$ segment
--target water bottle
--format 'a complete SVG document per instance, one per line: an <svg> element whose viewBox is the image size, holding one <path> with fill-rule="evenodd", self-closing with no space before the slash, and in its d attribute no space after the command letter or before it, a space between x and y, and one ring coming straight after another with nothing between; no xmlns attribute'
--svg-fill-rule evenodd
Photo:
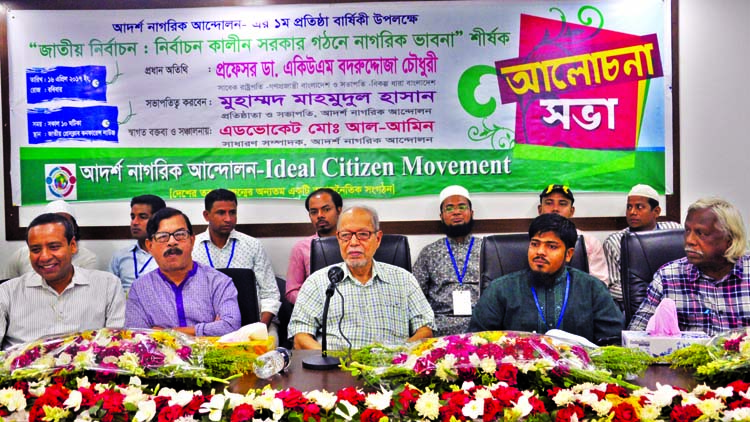
<svg viewBox="0 0 750 422"><path fill-rule="evenodd" d="M267 352L256 359L253 370L254 374L260 379L267 379L287 368L289 365L292 352L284 347L279 347L274 350Z"/></svg>

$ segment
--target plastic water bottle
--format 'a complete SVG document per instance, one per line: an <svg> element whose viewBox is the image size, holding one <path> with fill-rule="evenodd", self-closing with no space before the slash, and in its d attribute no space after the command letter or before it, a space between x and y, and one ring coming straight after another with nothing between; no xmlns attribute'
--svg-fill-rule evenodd
<svg viewBox="0 0 750 422"><path fill-rule="evenodd" d="M284 347L279 347L274 350L267 352L256 359L253 370L256 376L261 379L267 379L287 368L289 365L292 352Z"/></svg>

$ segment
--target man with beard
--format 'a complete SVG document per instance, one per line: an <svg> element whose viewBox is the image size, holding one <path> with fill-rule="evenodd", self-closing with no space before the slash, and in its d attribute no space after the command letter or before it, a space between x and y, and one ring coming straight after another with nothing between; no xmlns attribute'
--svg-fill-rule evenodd
<svg viewBox="0 0 750 422"><path fill-rule="evenodd" d="M453 185L443 189L439 195L440 223L446 236L424 247L420 253L414 266L413 273L435 314L435 336L442 336L467 332L473 306L477 303L480 295L480 277L479 262L482 239L471 235L474 222L472 205L469 193L463 186Z"/></svg>
<svg viewBox="0 0 750 422"><path fill-rule="evenodd" d="M250 269L255 273L258 304L260 312L260 321L267 325L269 335L278 340L278 326L274 321L274 317L278 312L281 305L279 291L272 265L261 242L257 239L236 230L238 204L236 194L226 189L216 189L209 192L204 199L205 209L202 214L208 225L207 230L195 237L197 247L192 251L192 256L195 261L213 268L245 268Z"/></svg>
<svg viewBox="0 0 750 422"><path fill-rule="evenodd" d="M343 200L340 194L331 188L321 188L312 192L305 200L305 207L311 222L316 231L313 235L302 239L295 243L291 252L286 278L286 298L290 303L295 304L301 286L310 274L310 260L311 242L316 238L335 236L337 222L343 206Z"/></svg>
<svg viewBox="0 0 750 422"><path fill-rule="evenodd" d="M747 253L747 236L742 216L736 207L723 199L704 197L689 206L685 223L685 257L666 264L657 271L648 289L646 298L630 322L629 330L645 330L649 320L662 300L668 298L675 302L678 323L680 331L702 331L712 336L726 330L750 325L750 257Z"/></svg>
<svg viewBox="0 0 750 422"><path fill-rule="evenodd" d="M572 257L577 236L575 225L569 220L557 214L550 213L541 215L534 219L529 229L528 259L530 268L501 277L491 283L490 287L484 292L474 310L470 324L469 331L502 330L512 330L543 333L553 329L559 329L585 338L595 343L598 339L619 337L622 329L622 314L604 285L595 277L566 265Z"/></svg>
<svg viewBox="0 0 750 422"><path fill-rule="evenodd" d="M131 236L137 241L133 245L120 250L114 253L110 263L110 271L120 278L124 291L128 292L134 280L144 274L156 269L157 265L150 253L146 251L145 243L147 234L146 229L147 222L153 214L166 206L163 199L155 195L142 195L132 198L130 205L130 228Z"/></svg>
<svg viewBox="0 0 750 422"><path fill-rule="evenodd" d="M124 325L129 328L150 328L157 329L170 328L190 335L203 336L220 336L241 328L241 318L237 300L237 290L229 277L209 266L194 262L191 255L195 241L192 226L188 217L179 210L167 207L154 214L148 222L146 246L158 264L158 269L146 274L135 280L128 295Z"/></svg>
<svg viewBox="0 0 750 422"><path fill-rule="evenodd" d="M331 284L328 275L333 266L343 269L343 278L334 285L339 294L333 294L327 316L327 342L330 350L342 350L348 347L359 348L376 342L384 344L399 344L432 336L433 313L412 274L400 267L375 261L373 257L380 244L382 237L377 213L368 207L356 206L343 211L338 221L337 236L344 263L335 264L317 271L311 275L302 287L289 324L289 335L294 337L294 346L298 349L321 349L321 322L327 287Z"/></svg>

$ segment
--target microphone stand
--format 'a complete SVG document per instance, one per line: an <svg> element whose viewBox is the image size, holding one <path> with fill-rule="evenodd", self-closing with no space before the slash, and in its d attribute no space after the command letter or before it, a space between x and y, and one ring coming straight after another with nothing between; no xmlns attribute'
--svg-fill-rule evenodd
<svg viewBox="0 0 750 422"><path fill-rule="evenodd" d="M321 356L312 356L302 360L303 368L317 370L328 370L338 368L340 364L340 358L328 356L327 349L327 316L331 299L334 293L336 287L335 285L340 279L337 281L332 278L330 271L329 273L330 283L326 290L326 296L322 316L322 325L321 329L322 333L322 338L321 343L322 347Z"/></svg>

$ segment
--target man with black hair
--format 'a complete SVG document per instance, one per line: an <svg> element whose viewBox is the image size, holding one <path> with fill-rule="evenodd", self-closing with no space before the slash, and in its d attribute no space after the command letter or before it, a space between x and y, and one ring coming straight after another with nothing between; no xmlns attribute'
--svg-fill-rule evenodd
<svg viewBox="0 0 750 422"><path fill-rule="evenodd" d="M653 187L643 184L639 184L632 187L627 197L626 216L628 227L620 231L610 234L605 241L603 246L607 261L609 273L609 290L618 305L622 306L623 298L621 276L621 242L624 235L630 232L643 232L668 229L682 228L681 224L669 221L660 222L656 221L661 213L658 193Z"/></svg>
<svg viewBox="0 0 750 422"><path fill-rule="evenodd" d="M569 220L557 214L550 213L541 215L534 219L529 229L528 259L530 268L501 277L493 281L488 289L484 292L474 310L469 331L502 330L513 330L544 333L552 329L559 329L585 338L593 342L620 336L622 328L622 314L604 285L595 277L566 265L572 257L577 236L575 225Z"/></svg>
<svg viewBox="0 0 750 422"><path fill-rule="evenodd" d="M74 231L74 235L77 245L77 250L72 257L74 266L90 269L97 269L97 257L94 252L84 247L80 243L80 230L75 217L75 213L71 205L63 200L58 200L47 203L42 213L54 213L62 216L72 223ZM29 258L29 251L27 246L23 244L9 259L7 264L2 272L4 278L14 278L33 271Z"/></svg>
<svg viewBox="0 0 750 422"><path fill-rule="evenodd" d="M335 236L338 218L342 210L343 200L340 194L331 188L320 188L309 194L305 201L305 207L311 222L317 232L313 235L302 239L296 242L292 249L286 277L286 299L291 303L295 303L301 286L310 274L310 264L311 242L316 238Z"/></svg>
<svg viewBox="0 0 750 422"><path fill-rule="evenodd" d="M110 264L110 271L120 278L123 288L127 292L135 279L153 270L158 267L151 254L146 250L145 243L147 234L146 227L149 218L158 211L166 207L165 201L158 196L149 194L133 197L130 203L130 229L131 235L136 241L133 245L122 249L113 254Z"/></svg>
<svg viewBox="0 0 750 422"><path fill-rule="evenodd" d="M3 349L15 345L32 341L44 336L108 327L118 328L123 326L125 309L124 295L119 280L111 273L74 266L73 257L77 250L74 225L67 218L55 213L46 213L38 216L28 226L26 240L29 252L28 258L34 270L0 284L0 341Z"/></svg>
<svg viewBox="0 0 750 422"><path fill-rule="evenodd" d="M158 264L158 269L142 276L134 282L128 295L125 322L127 328L170 328L190 335L201 336L220 336L241 328L241 318L237 300L237 291L231 279L223 273L194 261L191 254L195 241L192 224L187 216L177 209L166 207L154 214L148 221L146 246Z"/></svg>
<svg viewBox="0 0 750 422"><path fill-rule="evenodd" d="M215 189L207 194L204 201L205 207L202 215L208 224L208 229L195 237L195 247L192 251L192 256L195 261L213 268L244 268L253 270L256 280L256 285L260 314L260 321L267 325L270 334L278 340L278 327L276 323L272 323L281 306L279 290L271 262L259 240L236 230L238 201L235 193L226 189Z"/></svg>
<svg viewBox="0 0 750 422"><path fill-rule="evenodd" d="M413 273L435 314L435 336L464 333L467 331L473 306L477 303L480 295L479 284L480 280L479 261L482 239L471 234L474 223L472 204L468 190L457 184L443 189L439 195L440 223L446 236L424 247L420 253L414 266Z"/></svg>

